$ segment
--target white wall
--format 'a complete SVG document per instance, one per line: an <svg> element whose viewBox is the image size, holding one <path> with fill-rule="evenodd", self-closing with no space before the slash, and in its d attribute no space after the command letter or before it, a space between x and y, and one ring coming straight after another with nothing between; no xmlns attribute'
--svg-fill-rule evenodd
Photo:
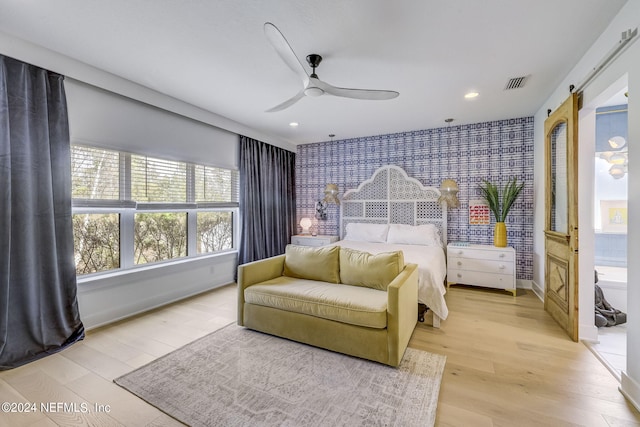
<svg viewBox="0 0 640 427"><path fill-rule="evenodd" d="M535 115L534 143L535 147L534 196L535 203L534 228L534 280L539 286L544 284L544 144L544 121L547 115L547 109L556 109L567 97L569 84L579 85L584 77L589 73L620 39L622 31L640 27L640 2L628 2L596 41ZM637 40L621 53L612 64L599 74L593 82L586 87L583 93L583 105L590 106L606 91L622 79L627 78L629 89L629 141L640 141L640 45ZM584 265L580 272L580 337L591 338L593 334L593 241L589 241L584 233L593 231L593 221L581 216L580 249L580 263ZM621 391L640 409L640 355L640 309L628 312L627 339L627 368L622 375ZM629 199L628 260L640 259L640 245L630 243L640 241L640 180L632 178L640 169L640 151L629 148ZM591 142L580 139L580 150L585 150L585 155L579 155L580 168L593 168L593 155L587 160L586 154L594 149L582 146ZM640 286L628 286L628 307L640 307ZM628 283L633 284L640 283L640 263L628 263ZM586 129L590 126L589 111L582 111L580 115L580 126ZM593 181L585 181L589 178L581 175L582 180L578 186L593 186ZM589 258L591 263L590 271L586 271L589 266Z"/></svg>
<svg viewBox="0 0 640 427"><path fill-rule="evenodd" d="M173 262L151 268L142 268L127 272L121 272L79 279L78 288L78 304L81 318L86 329L92 329L130 316L233 282L237 263L236 251L217 255Z"/></svg>
<svg viewBox="0 0 640 427"><path fill-rule="evenodd" d="M31 43L14 37L0 31L0 53L61 74L73 79L159 108L230 132L243 135L292 151L297 150L295 145L273 135L269 135L220 115L212 113L150 89L73 59Z"/></svg>

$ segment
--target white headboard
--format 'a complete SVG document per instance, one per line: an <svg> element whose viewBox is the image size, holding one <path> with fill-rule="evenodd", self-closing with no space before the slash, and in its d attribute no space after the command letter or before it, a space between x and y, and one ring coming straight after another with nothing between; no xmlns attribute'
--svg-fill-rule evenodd
<svg viewBox="0 0 640 427"><path fill-rule="evenodd" d="M446 203L439 204L440 190L434 187L424 187L417 179L409 177L403 169L394 165L388 165L380 168L374 172L373 176L360 184L357 189L350 189L344 193L340 207L340 236L344 237L346 225L351 222L364 223L420 225L430 223L436 225L440 231L445 246L447 242L447 210Z"/></svg>

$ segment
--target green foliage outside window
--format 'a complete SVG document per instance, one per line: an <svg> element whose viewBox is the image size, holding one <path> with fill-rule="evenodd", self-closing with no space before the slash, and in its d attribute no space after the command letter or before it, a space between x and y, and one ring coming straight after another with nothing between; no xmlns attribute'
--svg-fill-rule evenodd
<svg viewBox="0 0 640 427"><path fill-rule="evenodd" d="M197 252L200 254L232 249L233 245L233 241L232 212L198 212L197 217Z"/></svg>
<svg viewBox="0 0 640 427"><path fill-rule="evenodd" d="M142 264L185 257L187 253L187 213L143 213L135 215L134 236L134 264Z"/></svg>
<svg viewBox="0 0 640 427"><path fill-rule="evenodd" d="M87 274L116 269L120 267L120 235L119 214L73 214L73 224L76 268L77 274Z"/></svg>

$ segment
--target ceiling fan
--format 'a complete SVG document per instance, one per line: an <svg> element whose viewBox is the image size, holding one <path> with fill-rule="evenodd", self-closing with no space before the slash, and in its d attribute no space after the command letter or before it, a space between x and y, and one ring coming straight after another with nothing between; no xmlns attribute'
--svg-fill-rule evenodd
<svg viewBox="0 0 640 427"><path fill-rule="evenodd" d="M264 31L267 38L276 51L285 63L302 79L303 87L301 91L291 98L265 111L268 112L274 112L283 110L289 107L305 96L317 97L326 94L342 97L367 100L384 100L396 98L400 93L394 91L345 88L336 87L320 80L316 73L316 69L322 61L322 57L317 54L311 54L306 57L308 64L313 70L310 76L298 59L288 42L276 26L269 22L264 24Z"/></svg>

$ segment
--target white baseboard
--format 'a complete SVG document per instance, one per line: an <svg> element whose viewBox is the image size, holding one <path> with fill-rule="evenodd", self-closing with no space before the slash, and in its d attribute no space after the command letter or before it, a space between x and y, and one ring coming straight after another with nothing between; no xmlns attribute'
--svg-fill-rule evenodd
<svg viewBox="0 0 640 427"><path fill-rule="evenodd" d="M622 370L621 377L621 385L619 388L620 391L631 404L640 412L640 383L628 376L626 372Z"/></svg>
<svg viewBox="0 0 640 427"><path fill-rule="evenodd" d="M516 282L516 288L521 289L531 289L532 287L532 280L522 279L517 279Z"/></svg>
<svg viewBox="0 0 640 427"><path fill-rule="evenodd" d="M544 301L544 288L542 287L533 280L531 282L531 289L538 298L542 301Z"/></svg>
<svg viewBox="0 0 640 427"><path fill-rule="evenodd" d="M579 324L579 340L583 341L596 342L598 341L598 329L595 325L591 324Z"/></svg>

